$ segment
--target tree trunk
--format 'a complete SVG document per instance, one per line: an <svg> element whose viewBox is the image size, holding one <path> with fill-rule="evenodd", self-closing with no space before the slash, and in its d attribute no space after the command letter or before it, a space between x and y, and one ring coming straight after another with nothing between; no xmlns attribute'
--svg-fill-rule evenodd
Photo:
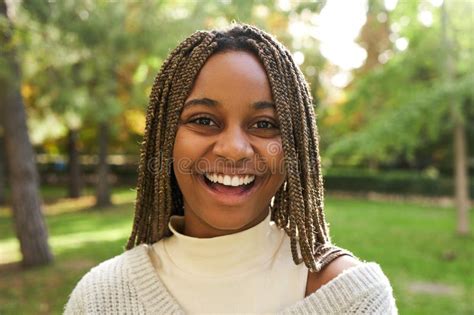
<svg viewBox="0 0 474 315"><path fill-rule="evenodd" d="M4 150L4 139L3 135L0 135L0 205L1 205L5 204L6 200L6 192L5 163L6 165Z"/></svg>
<svg viewBox="0 0 474 315"><path fill-rule="evenodd" d="M470 205L468 187L468 179L467 154L467 147L465 134L466 132L464 124L460 121L456 121L454 129L455 176L455 185L456 205L458 213L457 218L457 233L461 235L469 235L469 209Z"/></svg>
<svg viewBox="0 0 474 315"><path fill-rule="evenodd" d="M78 135L78 131L75 129L70 129L68 136L68 161L69 173L68 190L68 194L70 198L77 198L81 196L82 185L83 187L81 172L80 157L79 152L77 147Z"/></svg>
<svg viewBox="0 0 474 315"><path fill-rule="evenodd" d="M469 235L469 207L470 205L468 188L469 184L468 182L467 151L466 132L462 116L462 107L458 110L455 103L451 103L451 116L454 128L453 129L454 174L455 190L455 199L457 211L457 233L461 235ZM447 34L448 16L445 2L442 3L441 10L441 19L442 45L444 49L444 78L446 82L450 82L453 78L454 64L452 53L452 46ZM450 101L455 102L455 98Z"/></svg>
<svg viewBox="0 0 474 315"><path fill-rule="evenodd" d="M96 206L99 207L107 206L111 204L110 189L108 179L109 170L109 166L107 162L107 156L108 134L108 124L105 122L101 122L99 125L99 151L97 173L97 183Z"/></svg>
<svg viewBox="0 0 474 315"><path fill-rule="evenodd" d="M26 115L20 90L21 83L19 67L15 59L16 55L15 49L11 47L11 40L12 24L7 15L7 3L0 1L0 17L6 18L7 24L0 33L0 62L3 68L0 77L0 116L3 120L5 139L5 147L8 164L9 180L11 191L14 224L23 258L22 263L25 267L30 267L49 263L54 259L48 244L48 232L43 218L38 183L38 176L33 149L29 139L26 121Z"/></svg>

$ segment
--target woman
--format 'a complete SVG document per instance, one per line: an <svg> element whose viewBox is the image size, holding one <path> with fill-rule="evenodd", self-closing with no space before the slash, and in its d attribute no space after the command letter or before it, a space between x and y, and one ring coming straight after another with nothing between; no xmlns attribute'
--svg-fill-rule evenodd
<svg viewBox="0 0 474 315"><path fill-rule="evenodd" d="M226 31L197 32L181 43L164 63L152 89L140 164L133 230L124 253L101 264L85 275L74 290L66 307L66 313L140 313L144 314L205 313L303 313L309 314L372 313L392 314L397 312L389 282L377 264L360 262L349 252L331 244L323 211L323 188L316 126L311 97L307 84L288 51L271 36L252 26L238 25Z"/></svg>

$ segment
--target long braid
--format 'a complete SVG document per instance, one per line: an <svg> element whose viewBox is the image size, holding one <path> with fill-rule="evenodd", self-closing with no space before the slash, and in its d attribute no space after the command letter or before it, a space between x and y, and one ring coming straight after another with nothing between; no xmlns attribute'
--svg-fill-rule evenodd
<svg viewBox="0 0 474 315"><path fill-rule="evenodd" d="M295 133L297 148L299 155L300 169L298 170L299 174L299 181L303 195L308 197L303 197L304 207L303 205L304 213L300 217L300 224L298 224L299 239L300 247L304 246L305 250L302 253L304 261L308 261L305 256L314 256L313 245L315 243L313 230L314 223L311 214L314 207L313 202L313 187L309 185L307 180L308 168L307 161L309 144L308 141L309 136L307 131L306 124L302 124L300 128L296 128ZM300 109L291 111L294 121L306 121L307 117L304 114L304 110L301 98L301 94L300 87L291 80L294 74L289 66L288 60L282 63L282 65L284 76L288 84L298 92L294 93L289 93L291 96L291 104ZM314 268L311 264L309 267Z"/></svg>
<svg viewBox="0 0 474 315"><path fill-rule="evenodd" d="M311 210L318 206L315 197L315 184L312 185L310 179L313 178L311 171L311 162L309 158L311 152L310 148L314 148L311 144L311 135L307 128L307 124L302 124L301 128L297 128L296 135L298 139L297 143L299 152L302 152L300 160L302 160L300 172L301 185L303 190L308 198L304 198L305 204L305 225L304 234L309 244L308 245L311 249L309 255L314 256L314 246L316 242L315 238L314 227L318 225L318 220L312 215L316 212ZM306 107L305 100L306 96L302 92L302 88L296 77L295 69L292 67L293 63L291 58L288 58L286 50L279 53L281 53L284 59L285 77L291 84L291 86L298 92L294 93L291 93L294 106L299 108L299 110L292 111L294 119L297 121L308 121L309 119L306 114L305 105Z"/></svg>
<svg viewBox="0 0 474 315"><path fill-rule="evenodd" d="M313 214L317 217L313 218L319 223L317 226L318 231L317 236L320 243L330 242L330 236L327 230L327 223L326 223L323 209L324 199L323 179L322 177L320 155L318 154L319 150L319 145L318 134L316 124L316 119L312 105L312 99L310 94L308 85L304 79L301 73L294 63L290 63L294 70L294 79L297 83L298 86L303 87L304 100L305 102L304 106L306 113L310 135L309 139L311 142L310 147L316 148L316 150L309 150L309 159L311 168L309 170L312 175L309 179L313 179L313 185L317 188L316 193L317 194L316 198L318 210ZM287 58L289 59L288 51L287 53Z"/></svg>
<svg viewBox="0 0 474 315"><path fill-rule="evenodd" d="M323 188L319 151L319 144L312 101L308 86L301 72L294 62L288 50L271 36L256 28L248 25L237 25L227 31L200 31L195 33L181 43L165 61L154 83L150 97L150 104L147 111L147 122L141 150L134 223L132 232L126 248L130 249L141 243L151 244L169 235L168 224L170 216L174 214L183 214L183 197L176 180L172 165L172 153L180 114L185 101L201 68L214 53L230 51L247 51L257 56L265 69L270 85L280 125L282 144L287 177L284 183L276 193L272 207L272 218L290 237L293 260L298 264L303 261L311 271L318 271L331 260L343 254L342 250L330 244L329 231L324 217Z"/></svg>

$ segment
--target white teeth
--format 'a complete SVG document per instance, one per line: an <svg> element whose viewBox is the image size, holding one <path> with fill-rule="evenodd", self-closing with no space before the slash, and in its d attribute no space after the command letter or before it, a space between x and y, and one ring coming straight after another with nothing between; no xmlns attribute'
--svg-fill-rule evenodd
<svg viewBox="0 0 474 315"><path fill-rule="evenodd" d="M231 186L232 183L231 178L229 175L225 175L224 178L223 184L229 186Z"/></svg>
<svg viewBox="0 0 474 315"><path fill-rule="evenodd" d="M211 182L215 183L219 183L228 186L234 186L234 187L242 185L251 183L255 180L255 176L253 175L237 176L232 176L213 173L206 173L205 175Z"/></svg>

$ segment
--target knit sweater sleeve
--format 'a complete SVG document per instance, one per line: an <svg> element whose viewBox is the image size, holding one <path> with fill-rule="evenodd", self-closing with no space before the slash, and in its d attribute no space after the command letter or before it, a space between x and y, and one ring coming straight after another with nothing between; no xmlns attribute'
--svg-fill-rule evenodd
<svg viewBox="0 0 474 315"><path fill-rule="evenodd" d="M84 295L85 291L83 287L83 285L80 281L76 286L70 295L69 298L68 302L65 307L64 314L70 315L77 314L85 314L85 306Z"/></svg>
<svg viewBox="0 0 474 315"><path fill-rule="evenodd" d="M306 298L298 303L282 311L281 314L391 314L398 314L390 283L377 263L366 263L346 270L328 283Z"/></svg>
<svg viewBox="0 0 474 315"><path fill-rule="evenodd" d="M116 314L120 312L139 314L145 314L143 307L137 298L138 294L135 287L130 284L128 270L124 265L123 259L123 255L108 260L93 268L81 279L72 292L65 307L64 314L67 315L90 314Z"/></svg>

